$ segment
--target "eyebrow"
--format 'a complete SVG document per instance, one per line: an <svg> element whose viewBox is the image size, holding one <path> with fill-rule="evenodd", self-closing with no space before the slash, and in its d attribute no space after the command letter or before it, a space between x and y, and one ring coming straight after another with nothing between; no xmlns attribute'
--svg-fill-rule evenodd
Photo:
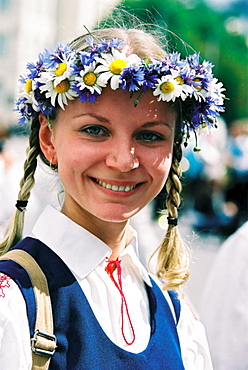
<svg viewBox="0 0 248 370"><path fill-rule="evenodd" d="M141 126L145 128L148 127L150 127L162 125L166 126L170 128L172 128L170 124L166 122L160 121L150 121L152 122L148 122Z"/></svg>
<svg viewBox="0 0 248 370"><path fill-rule="evenodd" d="M80 114L73 117L74 118L79 118L85 116L89 116L96 119L101 122L106 123L107 123L111 124L109 120L101 116L97 115L93 113L87 113L83 114Z"/></svg>
<svg viewBox="0 0 248 370"><path fill-rule="evenodd" d="M111 122L106 118L93 113L84 113L75 116L72 118L77 118L85 116L89 116L96 119L101 122L103 123L107 123L111 125ZM143 128L152 127L162 125L169 127L170 129L172 128L170 124L166 122L160 121L149 121L142 125Z"/></svg>

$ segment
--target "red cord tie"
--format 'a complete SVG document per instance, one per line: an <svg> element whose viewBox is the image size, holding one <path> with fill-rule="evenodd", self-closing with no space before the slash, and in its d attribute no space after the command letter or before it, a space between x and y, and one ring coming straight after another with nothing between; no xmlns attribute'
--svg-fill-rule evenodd
<svg viewBox="0 0 248 370"><path fill-rule="evenodd" d="M119 292L121 296L121 330L123 338L127 345L130 345L134 343L135 339L135 335L133 325L130 317L126 300L124 293L122 289L121 266L121 261L117 260L110 260L107 265L105 269L114 283ZM129 342L126 338L124 331L124 309L125 309L128 320L132 335L132 340ZM117 268L117 271L118 281L114 278L113 273Z"/></svg>
<svg viewBox="0 0 248 370"><path fill-rule="evenodd" d="M4 274L1 274L0 272L0 297L5 297L5 294L3 288L9 288L10 286L10 277Z"/></svg>

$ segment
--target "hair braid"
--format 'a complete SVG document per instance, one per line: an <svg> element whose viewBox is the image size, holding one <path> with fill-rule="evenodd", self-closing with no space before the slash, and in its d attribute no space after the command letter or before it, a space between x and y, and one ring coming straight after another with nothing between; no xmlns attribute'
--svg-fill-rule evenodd
<svg viewBox="0 0 248 370"><path fill-rule="evenodd" d="M39 128L38 121L34 120L31 127L31 132L29 138L29 145L27 149L27 157L24 164L24 175L20 182L20 190L18 194L18 200L25 201L29 199L31 190L34 185L35 181L34 176L37 165L37 157L40 153L39 138ZM22 236L24 221L24 213L17 208L13 217L7 229L6 236L2 243L0 245L0 254L4 254L14 245L21 240Z"/></svg>
<svg viewBox="0 0 248 370"><path fill-rule="evenodd" d="M177 288L187 280L189 274L188 270L189 260L189 253L187 248L183 242L179 233L178 226L172 225L169 224L165 237L158 250L158 257L157 276L162 280L164 285L163 288L166 289ZM180 181L181 173L182 173L180 163L182 156L182 150L180 144L175 142L174 147L172 163L166 186L168 195L166 201L169 217L178 218L178 208L180 204L180 194L182 186Z"/></svg>

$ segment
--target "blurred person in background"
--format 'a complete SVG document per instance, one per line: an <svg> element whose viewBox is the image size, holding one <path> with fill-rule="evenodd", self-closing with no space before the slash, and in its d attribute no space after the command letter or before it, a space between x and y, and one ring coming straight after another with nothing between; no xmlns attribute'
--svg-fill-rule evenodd
<svg viewBox="0 0 248 370"><path fill-rule="evenodd" d="M228 181L226 191L226 200L229 204L233 204L233 209L235 206L237 210L236 223L236 228L243 224L248 218L248 118L235 121L230 125L227 146L227 151Z"/></svg>
<svg viewBox="0 0 248 370"><path fill-rule="evenodd" d="M201 150L197 152L193 151L193 139L184 151L183 166L183 179L184 183L182 215L187 217L190 224L196 232L215 234L221 236L229 235L236 230L235 223L237 208L232 206L227 202L225 198L227 182L227 155L226 151L228 139L226 123L223 119L218 118L218 133L216 134L212 131L207 135L200 138L200 146Z"/></svg>
<svg viewBox="0 0 248 370"><path fill-rule="evenodd" d="M0 234L1 236L1 231L4 226L6 226L5 223L11 215L9 204L10 204L11 198L9 195L9 178L8 176L11 170L14 160L13 156L10 151L6 147L6 143L8 139L8 130L0 127L0 194L1 198L0 215Z"/></svg>
<svg viewBox="0 0 248 370"><path fill-rule="evenodd" d="M243 225L222 244L211 268L202 296L199 314L205 326L210 347L213 363L214 370L248 370L248 263L248 220Z"/></svg>

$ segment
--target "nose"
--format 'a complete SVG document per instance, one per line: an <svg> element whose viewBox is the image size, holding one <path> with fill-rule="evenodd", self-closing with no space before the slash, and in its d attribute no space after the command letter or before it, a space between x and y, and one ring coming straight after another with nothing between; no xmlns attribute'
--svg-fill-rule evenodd
<svg viewBox="0 0 248 370"><path fill-rule="evenodd" d="M135 152L135 148L130 145L131 144L126 144L123 142L117 145L110 151L106 157L106 166L111 167L120 172L127 172L134 169L139 167L139 162L138 157L137 157Z"/></svg>

